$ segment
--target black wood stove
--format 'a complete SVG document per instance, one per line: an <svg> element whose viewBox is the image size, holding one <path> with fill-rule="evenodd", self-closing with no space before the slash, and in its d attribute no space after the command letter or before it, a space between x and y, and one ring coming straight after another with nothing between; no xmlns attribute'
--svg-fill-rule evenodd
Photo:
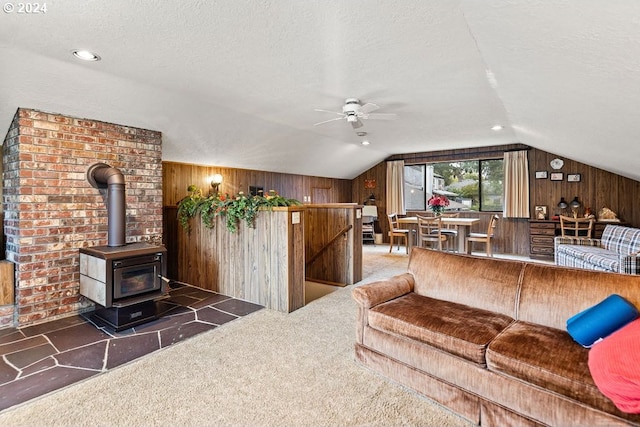
<svg viewBox="0 0 640 427"><path fill-rule="evenodd" d="M124 177L119 170L102 163L96 163L88 170L87 179L95 188L107 188L108 238L108 245L80 248L80 294L90 299L100 306L95 310L94 317L119 331L158 318L156 301L165 297L168 291L166 276L166 249L162 246L158 246L145 243L125 243L125 192Z"/></svg>

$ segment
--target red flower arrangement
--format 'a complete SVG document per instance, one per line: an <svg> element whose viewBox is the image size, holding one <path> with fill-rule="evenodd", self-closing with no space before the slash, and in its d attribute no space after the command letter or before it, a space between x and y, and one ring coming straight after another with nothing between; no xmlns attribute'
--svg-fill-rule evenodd
<svg viewBox="0 0 640 427"><path fill-rule="evenodd" d="M441 214L450 203L449 199L447 197L440 195L433 195L428 201L428 205L434 213L438 215Z"/></svg>

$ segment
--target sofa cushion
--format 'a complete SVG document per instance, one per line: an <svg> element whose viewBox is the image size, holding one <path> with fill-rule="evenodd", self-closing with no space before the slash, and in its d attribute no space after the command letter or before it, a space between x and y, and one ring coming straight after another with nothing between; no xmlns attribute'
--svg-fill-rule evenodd
<svg viewBox="0 0 640 427"><path fill-rule="evenodd" d="M631 254L640 250L640 229L616 225L608 224L603 231L601 242L603 248L617 253L624 256Z"/></svg>
<svg viewBox="0 0 640 427"><path fill-rule="evenodd" d="M588 365L594 381L603 394L609 397L620 410L630 413L640 413L640 320L635 320L593 346L589 353Z"/></svg>
<svg viewBox="0 0 640 427"><path fill-rule="evenodd" d="M514 320L511 317L456 303L439 300L419 295L415 293L410 293L401 297L374 307L369 312L368 322L371 327L389 333L414 339L481 365L486 366L485 353L487 344Z"/></svg>
<svg viewBox="0 0 640 427"><path fill-rule="evenodd" d="M542 387L610 413L617 411L614 405L599 391L592 378L588 366L588 350L575 343L566 331L517 320L498 336L487 348L487 365L490 370Z"/></svg>
<svg viewBox="0 0 640 427"><path fill-rule="evenodd" d="M567 320L567 331L574 340L585 347L590 347L624 326L638 318L639 314L637 308L632 304L622 297L616 294L612 294L602 301L595 305L576 314Z"/></svg>
<svg viewBox="0 0 640 427"><path fill-rule="evenodd" d="M566 329L566 320L577 313L596 304L612 294L619 294L637 307L640 307L640 276L583 269L574 269L534 263L530 263L526 267L522 278L520 294L518 300L518 309L517 320L534 323L562 330Z"/></svg>
<svg viewBox="0 0 640 427"><path fill-rule="evenodd" d="M412 249L408 268L415 278L414 293L428 297L483 308L490 311L512 317L516 317L514 301L517 297L519 279L525 264L525 262L456 254L416 247Z"/></svg>
<svg viewBox="0 0 640 427"><path fill-rule="evenodd" d="M618 272L620 267L620 259L619 254L603 248L595 246L571 245L560 244L557 248L556 259L558 265L581 268L586 268L603 271Z"/></svg>

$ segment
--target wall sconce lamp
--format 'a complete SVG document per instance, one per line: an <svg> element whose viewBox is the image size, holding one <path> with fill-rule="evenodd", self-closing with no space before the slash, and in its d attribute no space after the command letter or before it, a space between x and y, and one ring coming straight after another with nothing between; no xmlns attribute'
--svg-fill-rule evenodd
<svg viewBox="0 0 640 427"><path fill-rule="evenodd" d="M560 215L564 215L563 216L567 213L565 211L569 206L565 200L564 197L561 197L561 199L557 206L560 210Z"/></svg>
<svg viewBox="0 0 640 427"><path fill-rule="evenodd" d="M210 186L211 184L212 190L210 190L214 193L218 193L219 191L219 187L223 180L223 178L221 174L215 174L211 179Z"/></svg>
<svg viewBox="0 0 640 427"><path fill-rule="evenodd" d="M581 207L581 203L578 199L578 196L575 196L573 200L571 201L569 205L570 205L572 212L574 218L577 218L577 212L580 207Z"/></svg>

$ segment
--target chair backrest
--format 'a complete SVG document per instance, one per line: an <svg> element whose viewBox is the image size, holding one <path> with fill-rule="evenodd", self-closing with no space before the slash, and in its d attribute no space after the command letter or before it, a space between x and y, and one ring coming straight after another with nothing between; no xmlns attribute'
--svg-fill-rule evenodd
<svg viewBox="0 0 640 427"><path fill-rule="evenodd" d="M567 236L572 237L578 237L591 238L592 234L593 228L595 221L593 218L576 218L560 215L561 236L563 237Z"/></svg>
<svg viewBox="0 0 640 427"><path fill-rule="evenodd" d="M397 217L397 213L392 213L387 215L388 217L389 226L391 231L395 231L395 230L399 229L398 224Z"/></svg>
<svg viewBox="0 0 640 427"><path fill-rule="evenodd" d="M437 242L440 250L442 249L442 241L447 239L445 235L443 238L442 232L442 221L440 216L429 217L417 216L418 232L418 242L421 247L423 242Z"/></svg>
<svg viewBox="0 0 640 427"><path fill-rule="evenodd" d="M460 213L458 212L446 212L441 215L442 218L458 218L460 217ZM443 226L447 229L454 229L457 227L456 226L449 224L447 224Z"/></svg>
<svg viewBox="0 0 640 427"><path fill-rule="evenodd" d="M489 222L487 233L488 238L489 237L493 237L494 236L494 232L496 228L498 222L500 218L497 214L494 214Z"/></svg>

